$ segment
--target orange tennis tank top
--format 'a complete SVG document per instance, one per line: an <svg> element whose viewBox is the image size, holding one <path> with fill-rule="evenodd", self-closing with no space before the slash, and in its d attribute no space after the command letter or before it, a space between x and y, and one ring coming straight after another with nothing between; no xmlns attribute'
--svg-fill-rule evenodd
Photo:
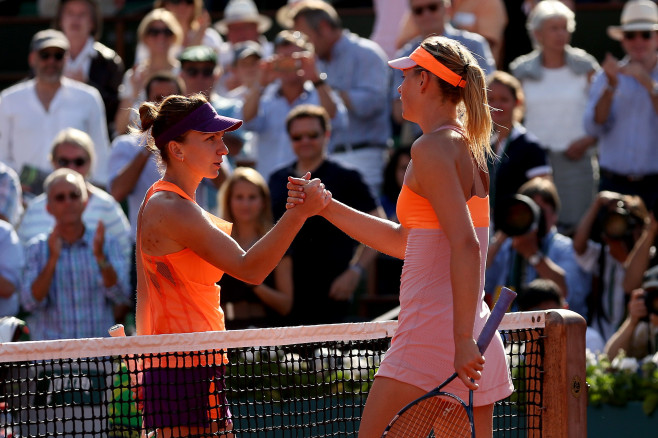
<svg viewBox="0 0 658 438"><path fill-rule="evenodd" d="M217 284L224 272L203 259L189 248L173 253L160 256L152 256L141 251L141 241L138 235L137 243L140 247L141 259L146 285L146 307L143 312L144 322L144 334L158 334L221 331L225 330L224 313L220 306L220 288ZM173 183L158 180L146 194L142 209L153 195L160 191L171 191L190 201L194 202L186 193ZM203 211L205 215L222 231L230 235L232 224Z"/></svg>
<svg viewBox="0 0 658 438"><path fill-rule="evenodd" d="M402 187L398 200L396 210L399 221L405 228L442 229L431 203L427 199L411 190L405 183ZM473 196L466 202L471 216L474 227L489 227L489 204L488 197L481 198L477 196Z"/></svg>
<svg viewBox="0 0 658 438"><path fill-rule="evenodd" d="M431 203L427 199L411 190L406 184L403 184L396 206L396 213L401 224L406 228L442 229ZM489 203L488 196L483 198L473 196L466 202L473 222L474 227L488 227L490 218L489 215ZM457 132L466 138L465 133L462 127L449 124L438 127L434 132L447 129Z"/></svg>

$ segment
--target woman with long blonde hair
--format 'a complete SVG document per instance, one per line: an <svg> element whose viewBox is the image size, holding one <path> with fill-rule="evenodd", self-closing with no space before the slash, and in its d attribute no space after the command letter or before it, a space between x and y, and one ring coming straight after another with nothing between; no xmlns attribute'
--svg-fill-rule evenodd
<svg viewBox="0 0 658 438"><path fill-rule="evenodd" d="M221 305L225 312L227 329L241 329L282 325L284 318L292 310L293 298L292 262L290 256L286 255L275 269L261 284L253 285L240 280L230 275L224 275L219 283L221 287ZM248 167L238 167L224 183L219 193L220 216L233 224L231 237L246 251L272 228L273 224L270 191L265 179L255 169Z"/></svg>
<svg viewBox="0 0 658 438"><path fill-rule="evenodd" d="M443 389L467 399L469 389L474 389L474 417L477 437L490 437L492 433L493 404L513 391L501 339L496 337L482 356L475 342L490 311L484 301L484 272L489 230L489 216L487 160L491 153L489 138L492 125L488 107L484 74L469 51L452 39L433 36L426 38L410 56L388 62L390 66L403 71L404 80L399 89L404 118L420 125L424 134L412 144L411 157L397 204L399 224L364 214L333 200L320 214L354 238L384 253L405 260L401 280L399 326L377 374L363 413L359 434L361 438L380 437L388 423L402 407L434 388L455 371L460 377ZM302 202L306 180L293 178L289 184L289 208L295 209Z"/></svg>

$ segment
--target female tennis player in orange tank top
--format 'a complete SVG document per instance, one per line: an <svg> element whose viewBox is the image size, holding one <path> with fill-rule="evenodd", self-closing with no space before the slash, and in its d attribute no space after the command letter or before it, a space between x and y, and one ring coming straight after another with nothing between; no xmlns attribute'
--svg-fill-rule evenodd
<svg viewBox="0 0 658 438"><path fill-rule="evenodd" d="M479 438L492 436L493 403L511 394L513 388L507 366L501 339L497 336L482 356L475 342L490 311L484 301L484 272L489 226L487 158L491 153L489 145L491 127L484 74L469 51L456 41L441 37L428 37L409 57L390 61L391 67L402 70L405 78L399 89L404 118L420 125L424 134L411 146L411 158L397 205L399 224L366 215L334 200L320 214L354 238L382 252L405 260L401 281L399 326L376 377L365 406L359 433L360 438L379 438L390 420L403 406L437 386L456 370L460 378L444 389L467 399L468 388L478 389L474 394L476 434ZM293 179L289 184L288 208L297 208L305 181Z"/></svg>
<svg viewBox="0 0 658 438"><path fill-rule="evenodd" d="M306 219L326 206L331 197L318 180L311 181L305 188L310 192L311 203L298 211L291 210L260 240L246 252L230 236L231 224L204 211L195 202L195 192L202 178L216 178L222 161L228 152L222 138L224 133L238 128L242 121L219 116L201 94L188 97L171 95L158 105L147 102L140 106L141 129L151 150L159 154L164 171L162 179L156 182L148 191L139 212L137 230L137 334L179 333L224 330L224 320L217 283L224 272L248 283L260 284L276 266ZM224 356L217 357L187 358L184 364L156 363L152 360L144 364L144 423L147 428L158 429L165 436L186 436L190 434L202 434L232 427L223 391Z"/></svg>

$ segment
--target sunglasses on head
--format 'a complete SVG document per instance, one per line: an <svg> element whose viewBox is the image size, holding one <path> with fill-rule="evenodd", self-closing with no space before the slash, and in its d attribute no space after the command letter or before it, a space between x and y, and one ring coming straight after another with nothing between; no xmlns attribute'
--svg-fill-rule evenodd
<svg viewBox="0 0 658 438"><path fill-rule="evenodd" d="M43 50L45 51L39 51L38 54L39 58L44 61L53 58L58 61L60 61L64 58L65 52L63 51L47 51Z"/></svg>
<svg viewBox="0 0 658 438"><path fill-rule="evenodd" d="M186 75L194 77L198 76L199 74L207 78L213 75L214 71L214 68L210 67L202 68L191 67L187 67L183 69Z"/></svg>
<svg viewBox="0 0 658 438"><path fill-rule="evenodd" d="M146 30L146 35L154 37L156 37L161 34L167 37L171 37L175 34L168 28L161 28L151 27Z"/></svg>
<svg viewBox="0 0 658 438"><path fill-rule="evenodd" d="M87 159L80 157L71 159L65 158L60 158L56 161L60 167L68 167L71 165L78 167L82 166L87 163Z"/></svg>
<svg viewBox="0 0 658 438"><path fill-rule="evenodd" d="M622 33L625 40L633 40L639 36L643 39L645 40L649 40L653 36L653 32L651 31L626 31Z"/></svg>
<svg viewBox="0 0 658 438"><path fill-rule="evenodd" d="M59 193L53 196L53 200L59 203L63 203L64 202L68 199L74 201L75 201L81 198L81 193L79 192L70 192L68 193Z"/></svg>
<svg viewBox="0 0 658 438"><path fill-rule="evenodd" d="M320 136L320 132L316 131L313 132L296 134L291 135L291 137L292 141L296 141L294 142L300 141L305 137L306 137L312 140L318 139Z"/></svg>
<svg viewBox="0 0 658 438"><path fill-rule="evenodd" d="M430 3L430 4L418 6L411 9L413 14L417 16L419 16L423 14L425 10L430 11L428 12L434 13L438 11L441 6L440 3Z"/></svg>

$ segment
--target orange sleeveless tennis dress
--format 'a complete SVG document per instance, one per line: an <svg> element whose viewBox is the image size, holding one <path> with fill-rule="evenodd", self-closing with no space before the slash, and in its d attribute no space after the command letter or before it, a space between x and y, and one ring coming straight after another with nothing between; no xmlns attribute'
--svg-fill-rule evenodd
<svg viewBox="0 0 658 438"><path fill-rule="evenodd" d="M225 331L224 314L220 306L220 287L216 284L225 272L206 261L188 248L177 252L161 256L152 256L144 253L140 248L142 267L145 273L146 293L146 303L138 303L145 306L142 334L159 334L216 331ZM155 183L146 194L143 204L144 207L153 195L161 190L173 192L190 201L194 202L186 193L173 183L159 180ZM205 212L206 216L221 230L230 235L232 224ZM136 244L141 247L139 237Z"/></svg>
<svg viewBox="0 0 658 438"><path fill-rule="evenodd" d="M409 232L401 280L399 325L377 375L394 379L416 386L426 391L435 388L454 372L453 302L450 272L450 249L448 240L429 201L403 184L397 204L397 214L400 222ZM514 391L502 342L499 336L495 336L484 355L486 360L479 384L480 388L474 392L474 405L479 406L491 404L510 395ZM483 286L489 231L489 199L474 196L467 203L480 244L481 256L480 277ZM484 300L484 290L480 291L473 334L477 338L490 312ZM443 389L467 400L468 390L459 378ZM463 133L458 127L448 126L443 128Z"/></svg>
<svg viewBox="0 0 658 438"><path fill-rule="evenodd" d="M140 334L168 334L225 330L224 314L220 306L220 287L216 284L224 273L188 248L161 256L147 255L141 249L141 230L138 225L137 244L137 255L140 259L145 279L145 291L138 292L138 303L140 318ZM226 355L220 352L208 354L202 352L177 355L169 355L165 358L147 357L143 358L144 424L148 427L157 428L183 426L208 427L212 421L219 422L220 427L225 427L232 422L225 391L224 366L228 361ZM174 192L185 199L194 202L186 193L173 183L159 180L148 190L139 213L140 218L144 207L155 193L162 191ZM209 219L221 230L230 235L232 224L205 212Z"/></svg>

